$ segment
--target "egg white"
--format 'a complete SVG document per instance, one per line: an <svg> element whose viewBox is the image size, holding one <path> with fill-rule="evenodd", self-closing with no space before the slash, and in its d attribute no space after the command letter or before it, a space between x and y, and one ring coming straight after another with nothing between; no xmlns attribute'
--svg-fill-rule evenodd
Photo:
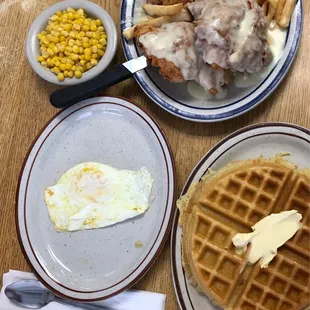
<svg viewBox="0 0 310 310"><path fill-rule="evenodd" d="M149 198L153 182L150 174L147 169L143 167L137 171L127 170L119 170L104 164L93 162L87 162L76 165L65 173L55 185L48 187L45 191L44 195L50 217L57 231L72 231L104 227L117 223L144 213L149 207Z"/></svg>

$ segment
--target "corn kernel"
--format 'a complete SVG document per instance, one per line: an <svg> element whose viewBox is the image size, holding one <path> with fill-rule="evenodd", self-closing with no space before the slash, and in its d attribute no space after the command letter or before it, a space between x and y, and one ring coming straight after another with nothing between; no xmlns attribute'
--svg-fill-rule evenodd
<svg viewBox="0 0 310 310"><path fill-rule="evenodd" d="M79 53L79 47L77 45L73 45L72 49L73 53L77 53L75 54Z"/></svg>
<svg viewBox="0 0 310 310"><path fill-rule="evenodd" d="M87 34L83 31L81 31L80 33L79 31L78 38L81 39Z"/></svg>
<svg viewBox="0 0 310 310"><path fill-rule="evenodd" d="M61 71L65 71L66 69L66 64L62 63L61 63L59 67Z"/></svg>
<svg viewBox="0 0 310 310"><path fill-rule="evenodd" d="M75 9L71 8L73 7L69 7L65 10L69 13L70 12L75 13Z"/></svg>
<svg viewBox="0 0 310 310"><path fill-rule="evenodd" d="M74 65L73 64L71 71L75 71L76 70L76 66Z"/></svg>
<svg viewBox="0 0 310 310"><path fill-rule="evenodd" d="M104 31L104 27L102 26L100 26L96 29L100 32L103 32Z"/></svg>
<svg viewBox="0 0 310 310"><path fill-rule="evenodd" d="M74 65L74 61L72 59L68 58L67 59L67 63L72 64L70 65Z"/></svg>
<svg viewBox="0 0 310 310"><path fill-rule="evenodd" d="M69 33L69 37L75 39L76 37L75 32L74 31L70 31Z"/></svg>
<svg viewBox="0 0 310 310"><path fill-rule="evenodd" d="M86 34L87 37L92 38L93 36L93 32L89 31L87 31Z"/></svg>
<svg viewBox="0 0 310 310"><path fill-rule="evenodd" d="M48 52L47 51L43 51L42 53L42 57L45 59L46 59L50 56Z"/></svg>
<svg viewBox="0 0 310 310"><path fill-rule="evenodd" d="M90 30L93 31L97 31L97 27L96 24L92 23L90 27Z"/></svg>
<svg viewBox="0 0 310 310"><path fill-rule="evenodd" d="M50 41L52 41L53 36L49 33L50 34L47 34L46 38Z"/></svg>
<svg viewBox="0 0 310 310"><path fill-rule="evenodd" d="M99 55L95 53L96 54L92 54L92 58L97 59L99 58Z"/></svg>
<svg viewBox="0 0 310 310"><path fill-rule="evenodd" d="M44 61L44 57L42 56L37 56L37 61L41 62Z"/></svg>
<svg viewBox="0 0 310 310"><path fill-rule="evenodd" d="M70 56L71 54L71 52L67 51L64 52L65 56Z"/></svg>
<svg viewBox="0 0 310 310"><path fill-rule="evenodd" d="M50 48L48 48L47 51L48 55L53 56L54 54L53 50Z"/></svg>
<svg viewBox="0 0 310 310"><path fill-rule="evenodd" d="M80 60L80 64L83 66L87 63L86 60L82 60L84 59Z"/></svg>
<svg viewBox="0 0 310 310"><path fill-rule="evenodd" d="M76 61L80 58L77 57L79 56L75 54L72 54L69 56L71 60Z"/></svg>
<svg viewBox="0 0 310 310"><path fill-rule="evenodd" d="M104 46L107 44L106 40L103 38L98 41Z"/></svg>
<svg viewBox="0 0 310 310"><path fill-rule="evenodd" d="M74 23L72 27L72 28L76 30L80 30L81 28L81 26L79 24L75 23Z"/></svg>
<svg viewBox="0 0 310 310"><path fill-rule="evenodd" d="M82 15L84 15L84 10L80 8L80 9L77 10L76 13L81 16Z"/></svg>
<svg viewBox="0 0 310 310"><path fill-rule="evenodd" d="M54 62L55 66L58 67L62 64L59 62L61 61L57 60L55 61Z"/></svg>
<svg viewBox="0 0 310 310"><path fill-rule="evenodd" d="M80 54L84 54L84 49L81 45L79 48L79 52Z"/></svg>
<svg viewBox="0 0 310 310"><path fill-rule="evenodd" d="M95 21L97 26L101 26L102 24L101 20L99 19L98 19Z"/></svg>
<svg viewBox="0 0 310 310"><path fill-rule="evenodd" d="M84 25L86 25L90 27L91 23L91 20L88 18L84 20Z"/></svg>
<svg viewBox="0 0 310 310"><path fill-rule="evenodd" d="M55 36L54 36L52 40L53 43L58 43L60 40L60 38Z"/></svg>
<svg viewBox="0 0 310 310"><path fill-rule="evenodd" d="M64 52L66 50L66 46L62 44L60 44L56 47L58 48L60 52Z"/></svg>
<svg viewBox="0 0 310 310"><path fill-rule="evenodd" d="M59 67L56 66L52 68L52 71L57 74L61 72L60 71Z"/></svg>
<svg viewBox="0 0 310 310"><path fill-rule="evenodd" d="M81 46L82 44L82 42L81 41L77 39L75 42L75 43L77 46Z"/></svg>
<svg viewBox="0 0 310 310"><path fill-rule="evenodd" d="M85 42L82 44L83 48L89 48L90 46L91 45L87 42Z"/></svg>
<svg viewBox="0 0 310 310"><path fill-rule="evenodd" d="M50 20L54 21L58 20L59 17L56 15L52 15L50 18Z"/></svg>
<svg viewBox="0 0 310 310"><path fill-rule="evenodd" d="M71 12L69 12L68 15L68 19L70 20L74 20L74 14Z"/></svg>
<svg viewBox="0 0 310 310"><path fill-rule="evenodd" d="M42 66L46 67L47 66L47 62L46 61L42 61L41 64Z"/></svg>
<svg viewBox="0 0 310 310"><path fill-rule="evenodd" d="M68 44L70 47L74 47L73 46L75 42L73 39L69 39Z"/></svg>
<svg viewBox="0 0 310 310"><path fill-rule="evenodd" d="M62 16L62 12L61 11L57 11L56 14L59 18L60 17Z"/></svg>
<svg viewBox="0 0 310 310"><path fill-rule="evenodd" d="M91 53L91 49L89 48L85 48L84 51L85 56L86 55L90 55Z"/></svg>
<svg viewBox="0 0 310 310"><path fill-rule="evenodd" d="M50 42L45 36L42 40L42 42L46 45L48 45Z"/></svg>
<svg viewBox="0 0 310 310"><path fill-rule="evenodd" d="M66 23L63 27L66 31L70 31L72 29L72 25L68 23Z"/></svg>
<svg viewBox="0 0 310 310"><path fill-rule="evenodd" d="M63 81L65 78L65 77L63 73L58 73L58 75L57 76L59 81Z"/></svg>
<svg viewBox="0 0 310 310"><path fill-rule="evenodd" d="M97 48L99 49L103 49L103 45L101 44L97 44Z"/></svg>
<svg viewBox="0 0 310 310"><path fill-rule="evenodd" d="M71 70L72 68L72 64L68 63L66 63L66 68L67 70Z"/></svg>
<svg viewBox="0 0 310 310"><path fill-rule="evenodd" d="M77 78L81 78L82 76L82 72L77 70L77 71L74 72L75 77Z"/></svg>
<svg viewBox="0 0 310 310"><path fill-rule="evenodd" d="M98 50L97 54L101 57L104 55L104 50L100 50L102 49Z"/></svg>
<svg viewBox="0 0 310 310"><path fill-rule="evenodd" d="M96 33L93 33L93 38L99 40L101 37L99 33L98 32L94 32Z"/></svg>
<svg viewBox="0 0 310 310"><path fill-rule="evenodd" d="M81 60L85 60L85 55L83 54L81 55L79 55L79 59Z"/></svg>
<svg viewBox="0 0 310 310"><path fill-rule="evenodd" d="M72 47L70 46L65 46L65 51L70 52L71 54L72 50Z"/></svg>
<svg viewBox="0 0 310 310"><path fill-rule="evenodd" d="M73 71L69 71L68 73L68 77L72 78L74 74Z"/></svg>
<svg viewBox="0 0 310 310"><path fill-rule="evenodd" d="M88 61L92 58L91 55L92 54L88 54L84 56L84 59Z"/></svg>
<svg viewBox="0 0 310 310"><path fill-rule="evenodd" d="M47 62L47 66L49 67L53 67L54 66L54 62L53 59L49 58L45 61Z"/></svg>
<svg viewBox="0 0 310 310"><path fill-rule="evenodd" d="M89 70L93 67L92 66L90 63L85 63L87 64L85 66L87 70Z"/></svg>
<svg viewBox="0 0 310 310"><path fill-rule="evenodd" d="M90 28L89 27L89 26L84 24L82 27L82 30L86 32L88 32Z"/></svg>
<svg viewBox="0 0 310 310"><path fill-rule="evenodd" d="M59 50L55 45L52 49L55 54L58 54L59 52Z"/></svg>
<svg viewBox="0 0 310 310"><path fill-rule="evenodd" d="M84 71L84 70L83 66L77 66L76 69L76 71L79 71L83 73Z"/></svg>
<svg viewBox="0 0 310 310"><path fill-rule="evenodd" d="M67 58L64 58L60 59L61 63L66 64L67 62Z"/></svg>
<svg viewBox="0 0 310 310"><path fill-rule="evenodd" d="M93 66L97 65L98 61L96 59L92 58L90 61L91 65Z"/></svg>
<svg viewBox="0 0 310 310"><path fill-rule="evenodd" d="M59 56L62 57L64 57L64 53L63 52L59 52Z"/></svg>

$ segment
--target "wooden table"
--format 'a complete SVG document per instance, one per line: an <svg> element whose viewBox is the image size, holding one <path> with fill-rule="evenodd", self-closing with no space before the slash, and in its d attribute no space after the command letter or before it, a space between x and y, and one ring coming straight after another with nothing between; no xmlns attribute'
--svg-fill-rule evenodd
<svg viewBox="0 0 310 310"><path fill-rule="evenodd" d="M25 44L26 32L35 18L43 9L58 1L54 0L1 0L0 5L0 276L10 269L31 271L24 258L19 245L15 229L15 195L18 178L23 160L31 143L40 130L57 111L49 103L49 94L58 87L43 81L31 68L25 56ZM171 115L163 110L147 98L133 79L129 80L107 90L105 94L124 96L135 102L151 113L160 124L167 135L171 145L176 164L177 182L177 189L179 194L189 173L200 158L217 142L234 131L248 125L261 122L278 121L295 123L310 128L310 59L309 55L310 45L310 27L306 20L300 47L297 57L289 73L276 91L266 101L250 112L233 120L212 124L202 124L186 121ZM169 243L167 243L159 258L144 278L137 284L135 288L163 293L167 295L167 309L172 310L178 308L171 277ZM112 16L119 30L120 0L96 0L96 2L105 8ZM122 62L124 58L120 43L114 62ZM304 1L304 16L310 15L310 1Z"/></svg>

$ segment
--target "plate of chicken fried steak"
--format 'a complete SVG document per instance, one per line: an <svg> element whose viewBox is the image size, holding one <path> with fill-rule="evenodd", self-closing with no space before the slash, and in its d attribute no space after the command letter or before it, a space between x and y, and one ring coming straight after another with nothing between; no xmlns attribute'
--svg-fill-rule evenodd
<svg viewBox="0 0 310 310"><path fill-rule="evenodd" d="M278 86L287 73L297 52L302 30L302 0L147 0L124 0L121 9L121 25L123 50L128 61L144 54L149 60L150 65L145 69L135 74L137 82L150 99L167 111L181 118L198 122L216 122L236 117L252 109L267 98Z"/></svg>

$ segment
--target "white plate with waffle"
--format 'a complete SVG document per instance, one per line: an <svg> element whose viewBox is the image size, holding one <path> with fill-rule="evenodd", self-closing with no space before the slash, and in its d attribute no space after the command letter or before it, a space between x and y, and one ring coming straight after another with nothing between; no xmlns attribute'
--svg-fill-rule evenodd
<svg viewBox="0 0 310 310"><path fill-rule="evenodd" d="M207 153L196 166L189 177L182 191L182 196L186 193L192 184L199 182L209 169L216 171L234 161L254 159L261 155L265 158L274 158L277 154L290 153L286 158L291 164L298 165L298 169L309 168L310 144L310 130L298 126L285 123L263 123L244 128L232 134L220 142ZM253 269L257 274L244 288L244 294L237 297L227 309L250 310L261 309L265 310L278 309L305 309L297 307L301 297L308 296L310 280L309 266L304 266L300 263L283 256L283 251L280 247L278 254L266 269L260 269L257 263ZM174 220L171 238L171 253L173 281L180 309L192 310L209 309L222 309L214 304L219 304L213 297L213 303L207 295L196 290L196 277L188 278L183 267L182 254L182 239L183 231L179 223L181 213L177 210ZM228 279L229 267L239 267L229 263L238 260L230 259L224 252L228 268L219 281L215 274L220 272L221 265L225 267L224 260L219 255L218 260L222 259L224 263L217 263L214 271L205 273L206 277L207 288L214 291L215 286L224 292L226 302L235 293L230 289L234 278ZM306 186L305 199L300 203L295 203L293 207L303 215L303 228L288 242L306 248L307 254L310 250L309 244L310 195ZM227 213L231 211L232 217L237 216L240 210L241 214L245 209L236 209L243 199L242 194L236 194L237 201ZM278 175L268 172L267 183L271 185L281 181L274 179ZM253 201L253 206L260 196L268 196L264 185L255 194L259 197ZM251 204L249 204L249 215L240 214L240 222L251 218ZM251 184L250 176L245 180ZM294 188L287 192L294 194ZM296 197L288 200L294 202ZM303 255L300 250L298 257ZM212 231L207 234L212 237ZM228 253L231 247L226 247ZM231 268L237 278L236 272ZM231 250L232 256L236 255ZM286 206L281 209L285 210Z"/></svg>

